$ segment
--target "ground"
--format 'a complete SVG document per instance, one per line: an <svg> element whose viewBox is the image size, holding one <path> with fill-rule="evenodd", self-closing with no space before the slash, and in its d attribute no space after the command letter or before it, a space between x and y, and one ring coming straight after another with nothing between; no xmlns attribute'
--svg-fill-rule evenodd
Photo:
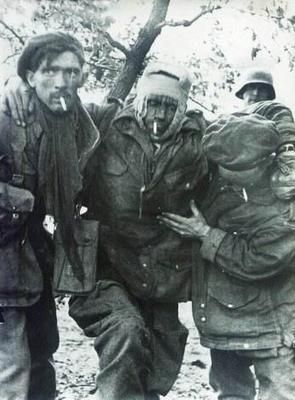
<svg viewBox="0 0 295 400"><path fill-rule="evenodd" d="M95 396L93 392L95 385L95 377L97 370L97 356L92 345L93 340L85 337L82 332L67 314L67 305L63 303L59 306L58 315L61 344L55 356L58 379L58 393L57 400L95 400ZM216 398L208 384L208 369L210 365L208 351L199 345L199 339L191 315L190 303L180 304L180 318L189 330L189 336L183 364L178 378L170 393L166 396L161 400L215 400Z"/></svg>

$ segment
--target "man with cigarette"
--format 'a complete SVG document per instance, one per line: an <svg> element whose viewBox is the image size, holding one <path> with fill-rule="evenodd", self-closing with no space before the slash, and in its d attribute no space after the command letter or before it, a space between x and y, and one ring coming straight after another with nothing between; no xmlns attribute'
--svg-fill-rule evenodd
<svg viewBox="0 0 295 400"><path fill-rule="evenodd" d="M87 296L72 297L70 303L70 314L84 331L86 335L95 338L94 346L99 356L99 373L97 377L97 393L101 400L155 400L169 391L176 379L181 366L188 331L178 320L178 302L190 300L190 281L192 264L198 256L198 249L193 250L193 245L157 222L157 217L162 211L179 212L185 215L189 213L189 200L193 197L198 201L203 194L207 167L200 145L205 123L201 113L194 113L192 117L186 114L187 101L191 83L189 75L183 67L161 63L150 63L138 82L135 99L116 113L115 117L92 106L89 110L101 132L101 143L88 165L88 170L93 171L87 204L89 217L99 218L101 224L98 257L98 272L96 289Z"/></svg>
<svg viewBox="0 0 295 400"><path fill-rule="evenodd" d="M162 63L150 63L139 80L134 101L119 111L106 132L101 131L102 141L93 160L96 164L91 193L89 208L101 222L99 257L99 278L96 289L89 296L73 298L70 304L70 314L84 330L86 335L95 337L95 347L100 359L100 372L97 378L99 398L105 400L155 400L170 390L180 369L188 330L178 320L178 302L190 300L190 279L193 260L192 244L184 240L157 222L157 216L164 210L176 210L186 215L189 211L189 200L193 196L199 199L202 193L201 181L207 171L207 164L200 147L203 119L201 113L193 118L186 115L186 106L191 83L187 71L181 66Z"/></svg>
<svg viewBox="0 0 295 400"><path fill-rule="evenodd" d="M17 68L18 74L33 90L34 113L30 115L26 127L17 126L8 112L0 112L0 208L1 212L0 241L0 300L1 310L0 341L0 384L1 400L54 400L56 390L55 373L52 355L58 347L58 336L55 309L51 286L52 273L53 245L51 238L42 225L46 215L50 216L59 227L64 250L73 265L80 271L81 263L72 229L77 202L83 188L84 165L98 142L98 132L91 119L79 100L77 90L83 83L83 71L84 57L82 45L74 38L67 34L56 32L32 37L25 46L19 59Z"/></svg>

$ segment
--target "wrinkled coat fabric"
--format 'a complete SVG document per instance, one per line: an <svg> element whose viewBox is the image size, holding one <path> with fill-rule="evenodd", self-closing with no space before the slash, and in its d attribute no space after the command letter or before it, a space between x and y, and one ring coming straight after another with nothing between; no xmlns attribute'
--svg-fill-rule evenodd
<svg viewBox="0 0 295 400"><path fill-rule="evenodd" d="M178 319L178 302L190 299L190 283L193 249L192 245L182 240L168 229L158 223L157 216L163 211L179 212L185 215L190 214L189 201L195 193L201 199L204 189L201 183L207 171L207 165L201 151L201 133L200 124L190 118L185 118L182 129L156 153L146 132L139 128L132 106L128 106L113 118L109 129L105 129L106 125L98 114L95 120L102 133L102 142L94 158L95 170L90 192L89 210L102 221L99 251L98 281L96 290L86 298L71 298L70 313L87 335L95 337L95 346L100 358L100 372L97 379L98 391L103 399L116 400L144 400L158 394L166 394L174 383L181 365L187 332Z"/></svg>
<svg viewBox="0 0 295 400"><path fill-rule="evenodd" d="M44 132L34 115L26 128L17 127L10 116L1 112L0 117L0 159L10 160L5 166L5 171L1 168L1 180L0 184L14 213L23 211L24 203L20 204L19 193L13 189L16 184L24 197L30 191L34 198L34 210L25 209L26 212L19 216L19 233L0 247L0 305L4 318L4 324L0 327L2 363L0 370L1 399L51 400L55 398L56 387L54 366L52 355L58 347L58 335L55 306L51 285L54 249L51 240L43 228L43 220L46 213L43 200L38 185L38 164L40 156L40 146ZM9 220L13 215L7 206L7 210L1 210L2 214L7 213L6 224L9 228ZM15 338L14 342L10 340L4 341L8 333L10 338ZM10 362L15 366L15 372L9 368ZM14 324L15 328L10 331L9 327ZM9 356L6 364L4 355ZM21 339L23 344L17 349ZM11 219L15 229L16 222ZM23 180L14 180L23 176Z"/></svg>
<svg viewBox="0 0 295 400"><path fill-rule="evenodd" d="M295 276L293 268L295 253L294 248L295 222L290 218L293 204L277 199L272 193L267 182L264 186L248 192L248 202L243 199L242 188L226 183L218 176L212 184L204 210L210 225L220 229L213 229L203 243L201 251L206 260L206 265L202 283L198 282L202 289L196 295L197 299L194 305L194 311L196 322L201 333L202 345L225 350L260 349L276 348L286 342L290 346L294 336L295 298L294 290Z"/></svg>

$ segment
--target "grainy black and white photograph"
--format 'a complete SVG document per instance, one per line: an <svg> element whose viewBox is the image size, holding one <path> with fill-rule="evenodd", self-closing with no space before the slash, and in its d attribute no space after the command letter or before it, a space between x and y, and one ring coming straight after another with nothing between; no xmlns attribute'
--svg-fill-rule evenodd
<svg viewBox="0 0 295 400"><path fill-rule="evenodd" d="M295 400L295 95L295 1L289 0L0 0L0 400Z"/></svg>

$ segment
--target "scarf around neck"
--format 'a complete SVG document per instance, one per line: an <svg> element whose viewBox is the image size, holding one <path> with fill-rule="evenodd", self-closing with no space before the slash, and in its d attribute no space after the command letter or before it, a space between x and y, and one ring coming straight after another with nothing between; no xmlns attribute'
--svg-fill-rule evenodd
<svg viewBox="0 0 295 400"><path fill-rule="evenodd" d="M74 234L74 221L76 217L77 198L83 187L83 171L88 159L92 155L98 144L100 136L98 131L87 111L77 96L77 101L73 110L59 115L52 112L36 98L36 114L39 122L44 133L41 139L38 167L39 183L39 187L44 199L47 214L53 215L60 231L62 243L65 252L72 267L74 275L82 282L84 276L81 259L77 251L78 246Z"/></svg>

